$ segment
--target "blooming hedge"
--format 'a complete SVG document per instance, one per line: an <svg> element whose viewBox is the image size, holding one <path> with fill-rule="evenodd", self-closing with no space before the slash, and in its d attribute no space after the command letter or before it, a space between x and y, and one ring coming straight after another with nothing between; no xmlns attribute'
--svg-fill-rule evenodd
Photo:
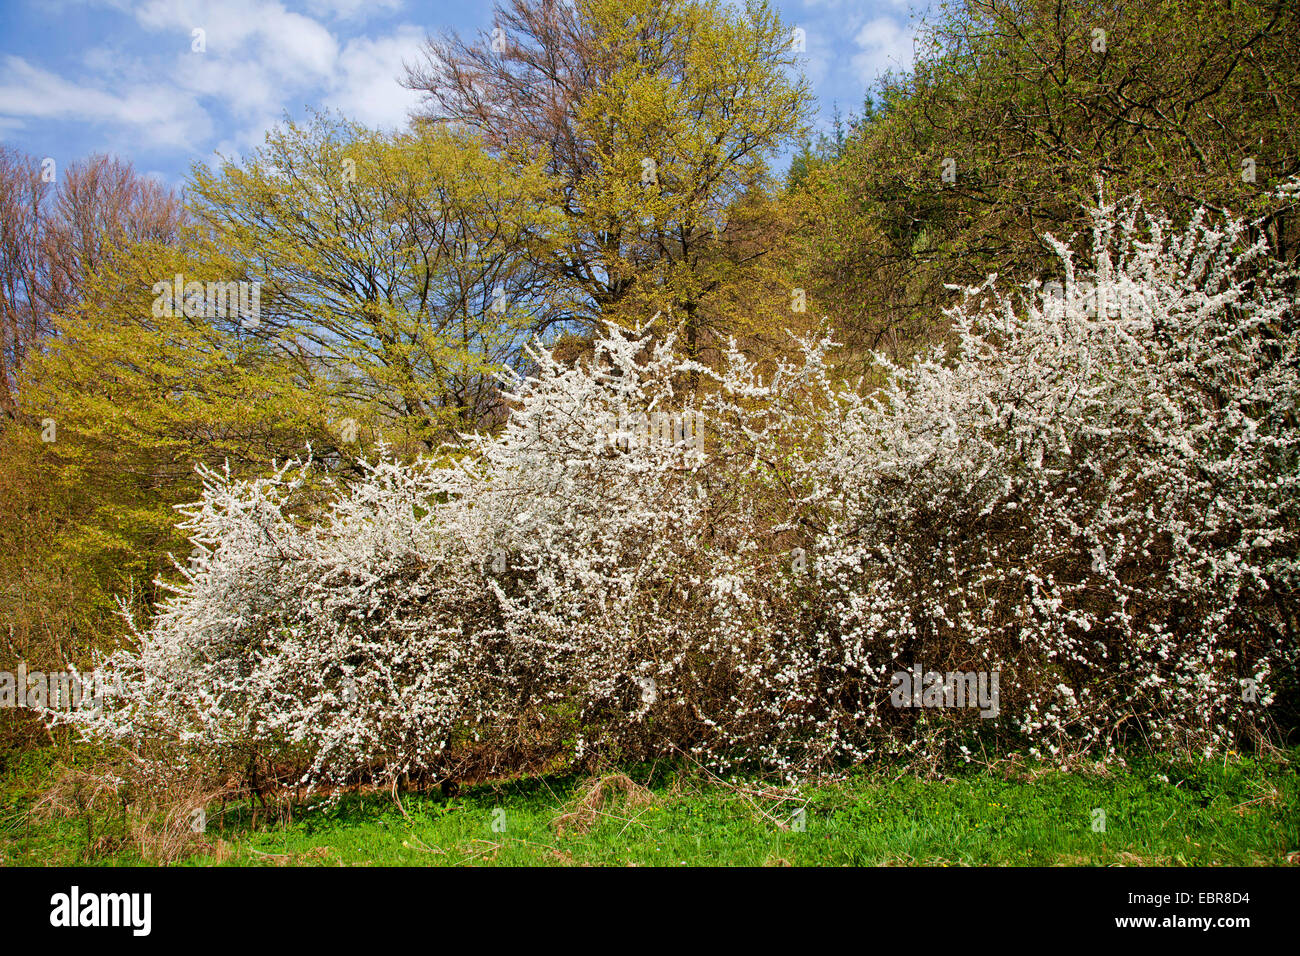
<svg viewBox="0 0 1300 956"><path fill-rule="evenodd" d="M569 367L539 348L533 375L513 381L506 427L440 459L405 463L381 456L358 482L336 482L307 460L252 481L205 470L203 497L184 513L195 551L136 647L109 659L125 691L99 711L72 716L97 734L166 740L186 754L267 754L313 785L531 768L682 754L720 770L753 768L795 778L879 756L954 757L982 748L1054 757L1105 756L1133 745L1212 753L1265 733L1280 688L1294 686L1297 565L1297 342L1293 307L1242 224L1197 215L1181 230L1132 201L1098 209L1088 268L1057 242L1062 278L1002 292L993 278L952 309L953 343L900 368L882 362L878 388L837 378L830 339L800 342L799 358L762 368L734 347L717 370L678 358L673 336L608 329L588 360ZM898 674L997 674L998 706L898 707Z"/></svg>

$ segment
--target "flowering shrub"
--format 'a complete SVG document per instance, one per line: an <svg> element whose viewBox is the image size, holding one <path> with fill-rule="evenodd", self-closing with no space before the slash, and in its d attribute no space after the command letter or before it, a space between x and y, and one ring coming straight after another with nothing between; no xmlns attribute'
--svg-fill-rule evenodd
<svg viewBox="0 0 1300 956"><path fill-rule="evenodd" d="M1128 741L1165 749L1215 750L1262 731L1279 683L1295 679L1298 345L1290 303L1258 267L1266 259L1236 222L1213 226L1200 214L1180 233L1133 202L1097 210L1091 267L1077 271L1069 248L1057 242L1064 281L1004 295L992 279L952 311L956 345L899 368L883 363L884 387L868 391L836 381L827 340L802 342L800 358L764 371L734 348L718 371L676 358L673 337L608 330L590 361L569 368L539 349L535 374L512 383L513 412L501 435L475 437L457 460L379 461L349 486L320 479L308 461L252 482L204 471L204 497L185 514L196 552L136 649L113 656L125 690L100 712L72 716L100 734L162 737L196 753L271 754L312 785L633 759L681 751L718 769L759 768L795 777L879 755L955 756L979 743L1059 758L1109 754ZM915 669L998 674L998 707L919 711L897 707L893 675Z"/></svg>
<svg viewBox="0 0 1300 956"><path fill-rule="evenodd" d="M1297 352L1291 304L1251 270L1265 252L1258 244L1241 251L1243 226L1210 227L1200 214L1179 235L1135 204L1095 210L1093 269L1079 277L1068 248L1055 243L1065 275L1060 292L1046 294L1037 282L1023 298L999 295L989 283L951 313L959 343L951 359L941 350L907 368L889 368L887 386L875 397L841 392L821 427L827 441L803 470L811 479L800 505L816 570L808 604L824 613L798 625L803 653L831 660L837 691L852 666L879 695L889 672L914 659L948 669L1001 670L1001 715L1034 754L1111 753L1124 737L1162 748L1213 749L1258 729L1278 677L1294 673L1297 503ZM850 740L861 718L845 707L835 741ZM927 746L905 718L899 743ZM965 746L947 731L936 746ZM875 708L887 722L904 716Z"/></svg>

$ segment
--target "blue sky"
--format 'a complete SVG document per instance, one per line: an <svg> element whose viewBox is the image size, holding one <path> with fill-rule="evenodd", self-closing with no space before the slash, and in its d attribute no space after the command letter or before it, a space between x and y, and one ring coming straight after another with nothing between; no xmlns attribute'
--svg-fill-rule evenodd
<svg viewBox="0 0 1300 956"><path fill-rule="evenodd" d="M336 109L371 126L400 127L418 98L396 82L403 60L413 60L425 35L446 28L472 34L492 26L489 0L145 0L0 0L0 142L63 164L96 151L127 157L139 170L179 185L194 162L212 162L218 154L236 158L260 143L267 129L287 115L298 118L310 107ZM927 7L927 0L773 0L784 21L806 30L806 73L818 98L818 125L827 127L836 101L844 113L857 109L868 85L883 70L911 65L914 9ZM195 29L203 29L204 52L193 51Z"/></svg>

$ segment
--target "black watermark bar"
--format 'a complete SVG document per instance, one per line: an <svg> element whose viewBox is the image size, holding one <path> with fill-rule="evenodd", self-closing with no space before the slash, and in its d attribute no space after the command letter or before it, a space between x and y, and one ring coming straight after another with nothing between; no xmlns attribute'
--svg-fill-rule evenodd
<svg viewBox="0 0 1300 956"><path fill-rule="evenodd" d="M674 872L629 868L612 873L580 868L542 872L520 869L293 868L175 868L148 870L54 868L0 871L4 914L13 937L60 936L77 945L111 937L123 947L185 943L201 936L206 945L331 943L343 922L366 934L379 933L386 943L427 942L430 920L445 920L490 938L553 932L582 923L584 933L653 934L658 926L668 942L687 921L706 939L761 938L779 922L811 941L852 928L877 944L922 939L931 931L970 922L998 944L1149 938L1176 947L1197 938L1226 942L1277 937L1294 929L1297 881L1294 869L1063 868L733 869L726 873Z"/></svg>

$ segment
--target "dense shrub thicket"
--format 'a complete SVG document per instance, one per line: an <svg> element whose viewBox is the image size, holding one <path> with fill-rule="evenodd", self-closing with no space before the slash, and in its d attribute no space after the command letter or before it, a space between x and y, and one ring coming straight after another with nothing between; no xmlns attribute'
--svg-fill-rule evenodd
<svg viewBox="0 0 1300 956"><path fill-rule="evenodd" d="M185 511L195 553L137 647L105 662L122 676L123 695L73 718L97 734L168 743L176 754L241 760L260 753L314 785L635 759L681 751L718 770L759 769L795 778L877 756L955 757L986 746L1065 760L1136 745L1210 753L1265 734L1278 687L1294 679L1297 569L1297 342L1292 305L1268 278L1266 249L1248 242L1244 226L1197 215L1181 230L1132 201L1097 209L1088 269L1058 242L1062 280L1003 291L992 278L951 311L958 344L900 368L882 361L883 387L838 381L828 338L801 342L801 359L763 369L734 348L717 370L681 359L673 336L608 329L590 361L570 366L539 349L535 374L512 383L513 413L500 435L472 439L471 453L411 464L383 458L350 484L299 461L253 481L204 470L204 497ZM997 715L971 707L899 708L893 674L911 670L998 673Z"/></svg>

